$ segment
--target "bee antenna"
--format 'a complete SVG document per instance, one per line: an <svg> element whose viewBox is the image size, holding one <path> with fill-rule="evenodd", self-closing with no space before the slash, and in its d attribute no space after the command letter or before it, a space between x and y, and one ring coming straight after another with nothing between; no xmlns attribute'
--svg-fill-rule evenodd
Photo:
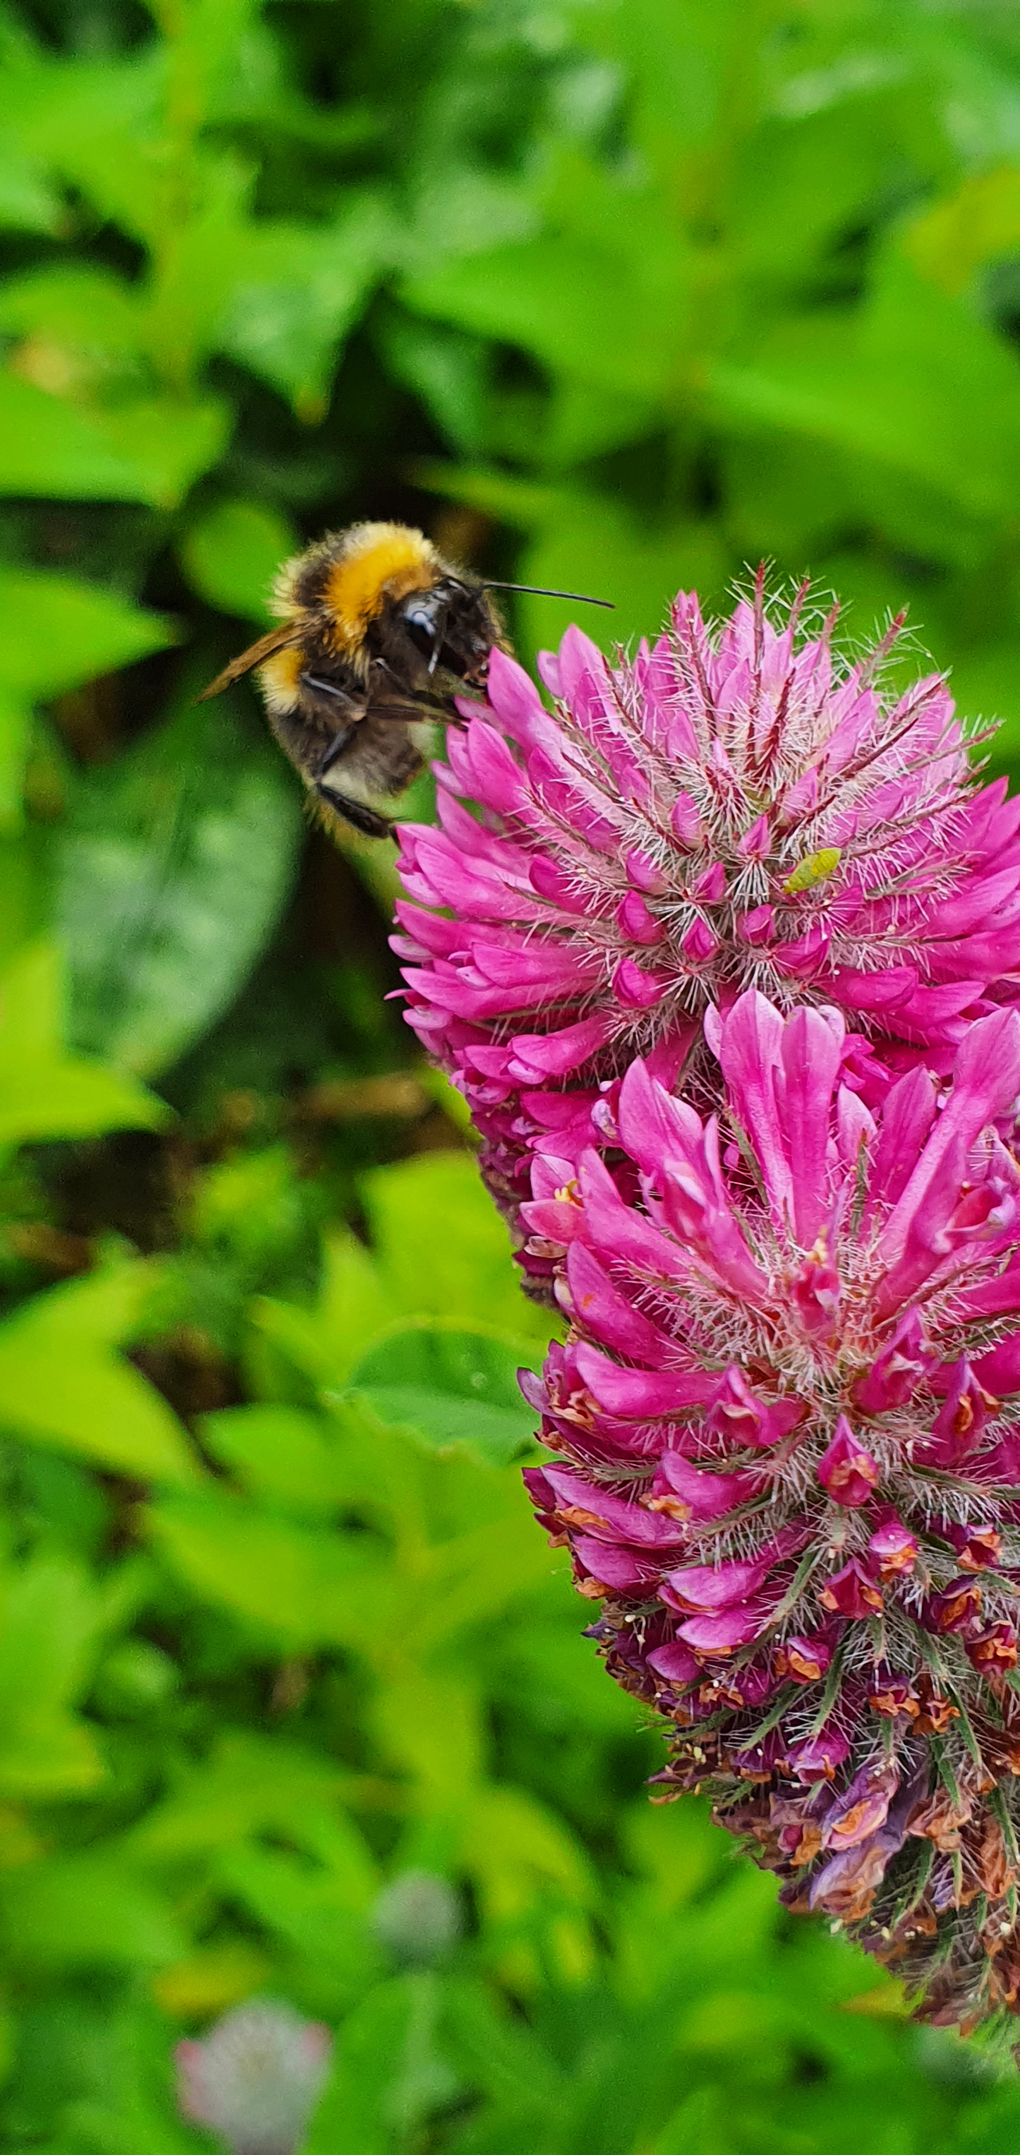
<svg viewBox="0 0 1020 2155"><path fill-rule="evenodd" d="M482 585L482 589L498 589L551 597L581 603L590 604L615 611L615 602L592 596L578 593L524 585L517 583L488 579Z"/></svg>

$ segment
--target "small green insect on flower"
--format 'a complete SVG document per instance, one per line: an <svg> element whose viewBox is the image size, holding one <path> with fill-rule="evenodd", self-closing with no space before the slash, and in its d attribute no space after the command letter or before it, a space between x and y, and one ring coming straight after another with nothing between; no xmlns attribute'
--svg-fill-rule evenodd
<svg viewBox="0 0 1020 2155"><path fill-rule="evenodd" d="M839 865L842 849L838 847L827 847L819 850L805 857L785 880L783 886L784 892L793 895L813 888L830 876Z"/></svg>

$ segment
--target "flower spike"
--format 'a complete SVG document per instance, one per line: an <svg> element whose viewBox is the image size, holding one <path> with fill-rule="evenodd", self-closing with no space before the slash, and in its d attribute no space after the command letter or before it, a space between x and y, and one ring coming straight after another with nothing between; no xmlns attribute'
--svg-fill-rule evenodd
<svg viewBox="0 0 1020 2155"><path fill-rule="evenodd" d="M767 605L761 574L752 598L716 627L705 626L694 594L678 595L668 632L630 662L611 663L573 626L542 670L557 704L550 713L523 669L498 649L490 658L488 711L465 705L466 727L447 736L447 763L438 766L440 829L405 825L400 835L405 901L398 908L410 1024L466 1096L483 1140L482 1173L513 1220L528 1191L531 1152L543 1145L576 1162L603 1094L639 1054L666 1085L703 1081L702 1025L753 986L783 1015L799 1004L841 1009L856 1034L857 1089L866 1094L877 1056L901 1070L922 1051L943 1072L970 1023L1020 993L1020 805L1000 782L977 789L945 679L929 674L897 698L884 689L881 670L903 624L897 623L865 659L846 664L832 651L833 616L806 631L804 589L789 609ZM549 1263L534 1250L524 1268L547 1293Z"/></svg>
<svg viewBox="0 0 1020 2155"><path fill-rule="evenodd" d="M551 1348L540 1392L543 1440L559 1457L525 1475L543 1524L570 1547L580 1590L603 1605L597 1634L611 1674L672 1723L668 1790L707 1789L720 1819L780 1876L791 1908L821 1910L908 1979L928 2017L967 2023L1019 2002L1020 1696L1014 1691L1020 1568L1020 1169L995 1128L1020 1091L1020 1014L996 1012L973 1025L947 1085L925 1076L933 1113L916 1118L917 1076L908 1072L855 1127L861 1143L847 1152L842 1017L807 1009L786 1016L753 990L738 998L717 1027L723 1087L717 1147L707 1122L636 1061L622 1083L613 1160L583 1155L568 1242L553 1254L572 1326L565 1346ZM918 1139L910 1162L886 1139L911 1121ZM540 1202L527 1202L523 1222L553 1226Z"/></svg>

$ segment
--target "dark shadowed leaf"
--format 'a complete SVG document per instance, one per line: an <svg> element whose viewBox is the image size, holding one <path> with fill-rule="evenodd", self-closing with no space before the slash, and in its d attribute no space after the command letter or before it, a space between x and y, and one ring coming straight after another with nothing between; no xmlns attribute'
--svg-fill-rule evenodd
<svg viewBox="0 0 1020 2155"><path fill-rule="evenodd" d="M392 253L391 217L384 198L375 191L353 195L331 225L276 221L252 222L243 236L227 290L217 340L221 348L290 398L303 417L321 416L338 348Z"/></svg>
<svg viewBox="0 0 1020 2155"><path fill-rule="evenodd" d="M212 1023L245 978L289 891L302 824L298 796L279 754L260 734L244 730L223 701L182 711L109 770L82 779L60 851L61 918L71 969L71 1024L75 1042L125 1068L148 1075L166 1066Z"/></svg>
<svg viewBox="0 0 1020 2155"><path fill-rule="evenodd" d="M25 756L34 701L58 694L131 662L175 640L175 625L167 617L136 607L117 593L65 576L4 566L0 578L0 822L14 824L19 818Z"/></svg>

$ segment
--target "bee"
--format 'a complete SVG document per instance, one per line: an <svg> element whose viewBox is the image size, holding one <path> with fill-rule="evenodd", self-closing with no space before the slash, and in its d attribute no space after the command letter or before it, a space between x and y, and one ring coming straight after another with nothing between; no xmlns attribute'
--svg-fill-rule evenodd
<svg viewBox="0 0 1020 2155"><path fill-rule="evenodd" d="M391 824L380 805L401 794L420 770L430 747L434 720L458 723L455 697L466 689L484 697L491 649L512 649L488 592L496 588L529 590L537 587L483 583L446 562L422 532L399 524L369 521L327 536L281 566L271 603L280 623L227 665L198 700L212 698L255 670L272 730L329 825L346 823L369 837L389 836ZM555 597L580 598L581 594L551 593Z"/></svg>

